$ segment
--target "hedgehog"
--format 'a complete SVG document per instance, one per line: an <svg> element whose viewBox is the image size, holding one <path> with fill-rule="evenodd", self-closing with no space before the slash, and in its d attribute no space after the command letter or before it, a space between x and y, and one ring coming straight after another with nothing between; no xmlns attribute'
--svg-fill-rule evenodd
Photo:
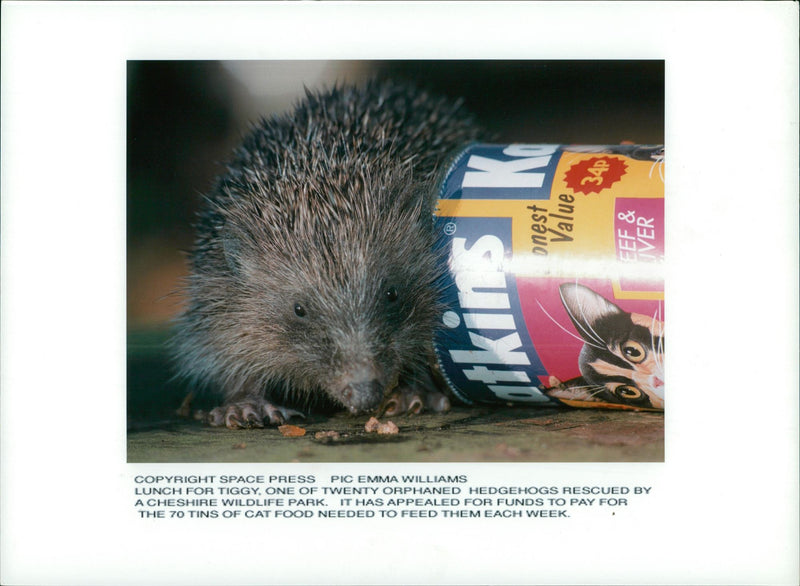
<svg viewBox="0 0 800 586"><path fill-rule="evenodd" d="M318 92L308 90L290 113L260 120L252 126L205 198L198 215L194 245L189 252L189 273L183 288L187 306L176 321L170 347L179 375L188 381L193 391L211 390L221 396L221 404L204 416L211 425L237 428L275 425L316 410L347 410L350 414L444 411L451 405L431 370L434 333L441 313L439 292L443 262L437 249L433 218L442 167L482 133L460 100L450 101L404 83L374 79L361 86L338 85Z"/></svg>

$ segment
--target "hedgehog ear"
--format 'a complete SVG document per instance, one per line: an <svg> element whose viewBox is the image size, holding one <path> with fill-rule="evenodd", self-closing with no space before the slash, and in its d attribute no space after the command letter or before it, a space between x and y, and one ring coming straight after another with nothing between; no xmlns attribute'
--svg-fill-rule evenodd
<svg viewBox="0 0 800 586"><path fill-rule="evenodd" d="M241 242L230 226L226 222L221 231L220 236L225 259L231 271L237 275L241 273L241 251L242 247Z"/></svg>
<svg viewBox="0 0 800 586"><path fill-rule="evenodd" d="M438 193L437 185L430 177L417 182L415 187L416 193L415 199L418 203L418 213L423 222L429 222L437 207Z"/></svg>
<svg viewBox="0 0 800 586"><path fill-rule="evenodd" d="M437 190L432 177L424 176L415 173L410 163L403 165L395 179L398 188L402 194L402 208L412 216L425 222L429 222L435 207Z"/></svg>

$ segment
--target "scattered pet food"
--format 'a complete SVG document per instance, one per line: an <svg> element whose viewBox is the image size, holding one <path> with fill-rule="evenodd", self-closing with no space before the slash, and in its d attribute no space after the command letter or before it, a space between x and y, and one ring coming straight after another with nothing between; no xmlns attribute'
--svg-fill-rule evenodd
<svg viewBox="0 0 800 586"><path fill-rule="evenodd" d="M301 437L305 435L306 431L305 429L294 425L285 424L278 427L278 431L285 437Z"/></svg>
<svg viewBox="0 0 800 586"><path fill-rule="evenodd" d="M365 431L368 433L376 433L383 435L390 435L399 433L399 428L391 420L384 423L380 422L377 418L373 416L365 423Z"/></svg>
<svg viewBox="0 0 800 586"><path fill-rule="evenodd" d="M399 429L397 425L391 421L387 421L386 423L380 423L377 429L377 433L383 435L391 435L399 433Z"/></svg>
<svg viewBox="0 0 800 586"><path fill-rule="evenodd" d="M339 440L341 435L335 430L331 430L329 431L320 431L315 433L315 439L327 443Z"/></svg>

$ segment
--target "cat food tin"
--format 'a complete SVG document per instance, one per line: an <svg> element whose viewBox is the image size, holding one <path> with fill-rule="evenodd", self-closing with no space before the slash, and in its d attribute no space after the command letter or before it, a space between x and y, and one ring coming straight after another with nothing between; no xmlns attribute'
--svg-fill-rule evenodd
<svg viewBox="0 0 800 586"><path fill-rule="evenodd" d="M587 146L536 144L474 144L459 155L444 175L435 220L447 263L444 288L445 309L434 347L440 370L454 393L466 403L482 402L564 404L572 406L646 410L664 410L664 148L660 145Z"/></svg>

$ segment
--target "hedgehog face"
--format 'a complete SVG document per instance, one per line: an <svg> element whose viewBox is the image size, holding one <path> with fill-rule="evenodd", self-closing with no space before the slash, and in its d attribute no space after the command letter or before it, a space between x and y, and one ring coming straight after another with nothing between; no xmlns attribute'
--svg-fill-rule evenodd
<svg viewBox="0 0 800 586"><path fill-rule="evenodd" d="M274 318L280 325L275 334L281 338L277 346L287 349L284 379L294 381L295 385L307 387L308 391L321 390L331 399L354 413L371 410L378 406L387 391L396 385L401 372L415 364L424 365L427 356L421 350L430 346L437 310L437 294L431 280L431 251L418 244L401 246L402 251L391 251L368 240L359 240L358 246L340 247L337 251L326 250L327 259L319 258L310 264L308 258L299 259L303 274L313 276L284 290L281 315ZM326 265L329 261L337 267L336 278L331 278L332 273Z"/></svg>

